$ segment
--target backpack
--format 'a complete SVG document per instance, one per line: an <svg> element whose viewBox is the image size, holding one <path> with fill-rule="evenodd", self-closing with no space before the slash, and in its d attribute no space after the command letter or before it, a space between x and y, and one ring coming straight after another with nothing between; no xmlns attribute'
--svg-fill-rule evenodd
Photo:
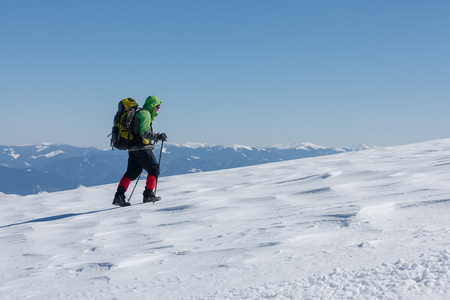
<svg viewBox="0 0 450 300"><path fill-rule="evenodd" d="M138 105L134 99L130 98L125 98L119 102L118 106L118 110L114 117L114 126L112 127L111 138L111 146L113 149L116 148L120 150L126 150L130 149L133 144L133 139L134 137L133 132L134 122L134 118L138 108Z"/></svg>

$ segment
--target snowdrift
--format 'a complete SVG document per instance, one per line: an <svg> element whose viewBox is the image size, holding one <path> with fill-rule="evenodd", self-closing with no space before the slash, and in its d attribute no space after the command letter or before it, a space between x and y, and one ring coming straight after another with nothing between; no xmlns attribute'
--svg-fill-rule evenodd
<svg viewBox="0 0 450 300"><path fill-rule="evenodd" d="M450 139L396 147L391 147L233 169L162 178L157 189L163 200L156 204L141 204L144 182L140 182L131 201L132 206L123 208L110 206L117 185L107 185L54 193L44 193L24 197L0 195L3 211L0 224L1 259L1 277L0 298L5 299L361 299L447 299L450 294Z"/></svg>

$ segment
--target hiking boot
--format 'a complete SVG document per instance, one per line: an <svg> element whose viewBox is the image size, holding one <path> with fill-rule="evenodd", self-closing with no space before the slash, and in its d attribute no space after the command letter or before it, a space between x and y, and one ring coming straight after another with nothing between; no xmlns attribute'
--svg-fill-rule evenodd
<svg viewBox="0 0 450 300"><path fill-rule="evenodd" d="M126 206L130 206L130 203L128 202L126 202L126 198L124 193L116 192L114 199L112 204L115 205L121 206L122 207Z"/></svg>
<svg viewBox="0 0 450 300"><path fill-rule="evenodd" d="M143 203L154 202L158 201L162 198L160 197L156 197L153 191L149 189L146 188L143 194Z"/></svg>

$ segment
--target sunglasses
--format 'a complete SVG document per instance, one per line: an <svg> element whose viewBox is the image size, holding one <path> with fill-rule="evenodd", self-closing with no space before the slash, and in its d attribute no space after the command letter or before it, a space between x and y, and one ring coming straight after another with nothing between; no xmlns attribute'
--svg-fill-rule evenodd
<svg viewBox="0 0 450 300"><path fill-rule="evenodd" d="M159 109L160 109L160 105L157 105L156 108Z"/></svg>

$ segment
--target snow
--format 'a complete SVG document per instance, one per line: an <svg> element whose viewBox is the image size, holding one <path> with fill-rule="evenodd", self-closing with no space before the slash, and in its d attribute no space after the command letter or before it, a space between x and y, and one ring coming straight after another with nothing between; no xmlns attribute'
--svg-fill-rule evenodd
<svg viewBox="0 0 450 300"><path fill-rule="evenodd" d="M60 150L55 150L57 151L53 151L49 153L42 155L34 156L30 156L34 159L38 159L36 158L43 157L50 158L60 154L66 153L64 151Z"/></svg>
<svg viewBox="0 0 450 300"><path fill-rule="evenodd" d="M250 150L250 151L254 149L253 147L240 145L236 145L232 146L235 151L237 151L241 149Z"/></svg>
<svg viewBox="0 0 450 300"><path fill-rule="evenodd" d="M145 181L140 181L131 201L132 206L123 208L111 206L116 184L26 196L0 195L3 210L0 225L0 258L1 271L0 299L409 299L447 299L450 291L450 139L417 144L384 148L217 171L160 178L157 192L164 199L156 204L142 204L141 199Z"/></svg>
<svg viewBox="0 0 450 300"><path fill-rule="evenodd" d="M20 154L15 153L15 152L14 150L10 148L11 149L3 149L5 150L9 150L10 152L8 155L12 157L14 159L18 159L20 156Z"/></svg>
<svg viewBox="0 0 450 300"><path fill-rule="evenodd" d="M358 144L358 145L353 146L349 148L352 151L360 151L367 150L375 147L370 147L366 145L362 144Z"/></svg>
<svg viewBox="0 0 450 300"><path fill-rule="evenodd" d="M326 149L326 147L317 145L308 142L306 143L296 143L280 144L276 144L271 147L281 150L294 149L302 150L319 149ZM338 150L343 150L341 149L335 148Z"/></svg>
<svg viewBox="0 0 450 300"><path fill-rule="evenodd" d="M48 149L50 145L43 145L45 144L41 145L35 146L37 150L37 152L38 152Z"/></svg>
<svg viewBox="0 0 450 300"><path fill-rule="evenodd" d="M207 144L195 142L189 142L180 146L183 146L187 148L195 149L208 147L209 145ZM176 143L175 145L177 145Z"/></svg>

